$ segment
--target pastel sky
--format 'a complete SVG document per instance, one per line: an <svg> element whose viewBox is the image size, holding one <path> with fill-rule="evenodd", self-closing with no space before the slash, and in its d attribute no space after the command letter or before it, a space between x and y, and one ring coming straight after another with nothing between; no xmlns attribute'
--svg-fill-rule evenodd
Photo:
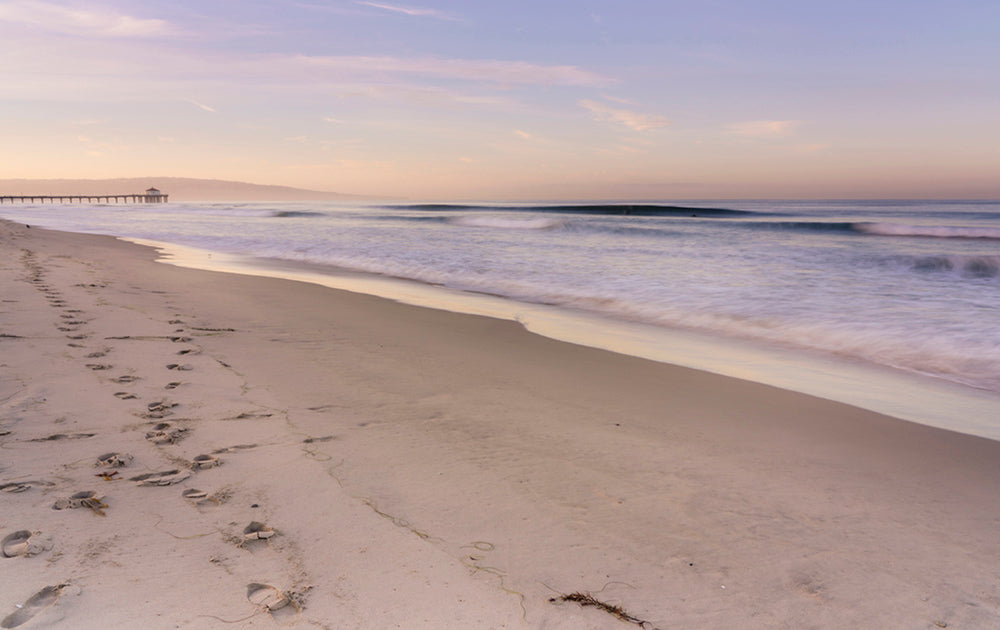
<svg viewBox="0 0 1000 630"><path fill-rule="evenodd" d="M1000 198L1000 3L996 0L414 0L107 0L0 0L0 178L109 178L157 175L225 179L353 193L432 199L623 199L898 197Z"/></svg>

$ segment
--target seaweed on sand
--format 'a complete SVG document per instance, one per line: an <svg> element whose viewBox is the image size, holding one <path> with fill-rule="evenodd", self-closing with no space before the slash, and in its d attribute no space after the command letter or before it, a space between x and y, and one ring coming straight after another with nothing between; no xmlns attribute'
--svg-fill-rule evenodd
<svg viewBox="0 0 1000 630"><path fill-rule="evenodd" d="M549 602L575 602L579 604L583 607L596 607L610 614L620 620L645 628L650 622L638 618L624 611L620 605L612 605L594 598L590 593L573 592L569 594L562 594L558 597L554 598L550 598Z"/></svg>

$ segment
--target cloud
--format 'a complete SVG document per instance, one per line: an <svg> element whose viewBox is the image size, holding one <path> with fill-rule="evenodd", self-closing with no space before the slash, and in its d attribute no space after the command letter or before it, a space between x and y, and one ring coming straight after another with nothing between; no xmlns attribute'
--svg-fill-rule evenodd
<svg viewBox="0 0 1000 630"><path fill-rule="evenodd" d="M393 12L402 13L406 15L418 17L430 17L447 20L458 20L453 17L432 9L392 5L384 3L358 0L354 3Z"/></svg>
<svg viewBox="0 0 1000 630"><path fill-rule="evenodd" d="M315 67L323 67L343 72L404 74L500 83L521 84L545 84L583 86L605 85L611 81L607 78L575 66L538 65L526 62L495 60L474 60L455 58L440 58L434 57L410 58L354 56L302 56L296 58L303 64Z"/></svg>
<svg viewBox="0 0 1000 630"><path fill-rule="evenodd" d="M209 106L199 102L193 99L190 99L189 102L200 108L204 110L212 113L216 113L215 109Z"/></svg>
<svg viewBox="0 0 1000 630"><path fill-rule="evenodd" d="M627 99L616 97L611 96L607 94L602 93L600 96L606 100L621 104L634 106L638 104Z"/></svg>
<svg viewBox="0 0 1000 630"><path fill-rule="evenodd" d="M514 133L524 139L529 140L533 139L534 136L531 134L522 130L515 130Z"/></svg>
<svg viewBox="0 0 1000 630"><path fill-rule="evenodd" d="M801 124L800 121L790 120L760 120L735 123L728 125L729 133L742 136L753 137L784 136L790 133Z"/></svg>
<svg viewBox="0 0 1000 630"><path fill-rule="evenodd" d="M595 120L619 123L637 131L642 131L665 127L672 123L663 116L642 113L630 110L617 109L592 100L582 100L579 104L592 112Z"/></svg>
<svg viewBox="0 0 1000 630"><path fill-rule="evenodd" d="M164 20L139 18L118 13L112 10L100 10L82 6L78 8L51 3L26 0L16 0L0 4L0 22L4 21L34 27L65 34L88 36L117 37L125 38L158 36L169 32L169 24Z"/></svg>

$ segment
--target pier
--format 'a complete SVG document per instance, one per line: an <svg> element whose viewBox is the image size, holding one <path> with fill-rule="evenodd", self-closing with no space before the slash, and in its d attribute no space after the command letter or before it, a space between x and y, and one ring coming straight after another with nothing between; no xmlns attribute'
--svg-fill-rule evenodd
<svg viewBox="0 0 1000 630"><path fill-rule="evenodd" d="M166 203L169 196L155 188L151 188L142 193L118 195L0 195L0 204L9 203L120 203Z"/></svg>

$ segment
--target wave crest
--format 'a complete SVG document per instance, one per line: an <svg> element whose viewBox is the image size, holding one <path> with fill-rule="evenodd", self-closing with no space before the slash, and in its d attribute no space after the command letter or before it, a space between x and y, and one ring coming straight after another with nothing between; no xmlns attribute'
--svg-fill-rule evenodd
<svg viewBox="0 0 1000 630"><path fill-rule="evenodd" d="M965 256L953 255L951 256L927 256L906 258L906 262L912 270L920 272L957 272L967 277L980 278L994 278L1000 276L1000 256Z"/></svg>
<svg viewBox="0 0 1000 630"><path fill-rule="evenodd" d="M545 217L524 218L516 217L465 216L464 216L448 218L448 223L465 227L534 230L540 230L557 228L563 225L563 221Z"/></svg>
<svg viewBox="0 0 1000 630"><path fill-rule="evenodd" d="M1000 228L980 227L964 227L930 226L890 223L854 223L854 229L860 232L873 235L944 238L987 239L1000 239Z"/></svg>

